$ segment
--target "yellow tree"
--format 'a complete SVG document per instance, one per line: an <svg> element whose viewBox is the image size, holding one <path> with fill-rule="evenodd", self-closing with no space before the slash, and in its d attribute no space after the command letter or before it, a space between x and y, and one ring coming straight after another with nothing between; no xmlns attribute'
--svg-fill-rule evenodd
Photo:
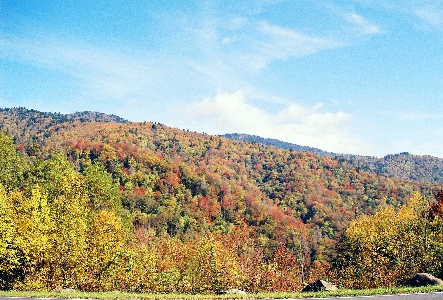
<svg viewBox="0 0 443 300"><path fill-rule="evenodd" d="M439 190L434 195L434 201L429 207L427 211L427 219L429 222L429 227L426 227L426 235L427 253L426 260L429 264L427 266L427 270L432 273L441 278L443 277L443 190Z"/></svg>
<svg viewBox="0 0 443 300"><path fill-rule="evenodd" d="M426 271L430 264L430 259L434 254L429 246L433 235L426 217L426 212L428 208L428 204L419 193L415 193L411 198L408 204L401 207L397 211L391 206L380 209L374 216L362 216L350 224L345 237L338 247L338 256L334 263L334 267L337 278L345 286L357 288L368 288L384 286L393 286L403 284L415 273Z"/></svg>
<svg viewBox="0 0 443 300"><path fill-rule="evenodd" d="M20 268L23 275L22 281L15 282L15 288L20 289L32 289L37 290L46 288L47 279L50 259L48 255L51 251L52 246L50 238L54 225L50 217L50 209L47 203L46 197L42 195L38 186L33 186L30 197L25 197L19 192L11 192L10 197L14 207L14 218L13 220L15 231L14 243L20 253L21 264Z"/></svg>
<svg viewBox="0 0 443 300"><path fill-rule="evenodd" d="M20 265L18 252L14 240L16 233L13 222L13 212L4 188L2 184L0 184L0 289L10 289L15 280L17 279Z"/></svg>
<svg viewBox="0 0 443 300"><path fill-rule="evenodd" d="M55 152L50 159L42 161L35 162L27 175L28 179L28 185L33 185L38 184L41 188L49 207L49 217L52 223L52 227L48 238L48 242L50 246L45 253L47 260L47 276L43 277L47 289L67 288L76 288L84 277L87 248L87 235L88 213L87 207L88 199L88 195L81 177L67 160L63 153L59 152Z"/></svg>
<svg viewBox="0 0 443 300"><path fill-rule="evenodd" d="M185 279L189 282L192 292L209 292L218 293L225 289L237 287L242 284L240 265L236 254L233 249L230 249L223 245L222 240L209 236L209 237L200 239L197 243L193 243L193 247L189 250L185 270Z"/></svg>
<svg viewBox="0 0 443 300"><path fill-rule="evenodd" d="M51 258L50 271L51 276L49 284L49 289L64 288L77 288L80 283L84 280L87 257L87 234L88 212L86 208L87 196L83 184L78 173L73 173L64 177L59 184L64 193L54 198L52 204L51 217L56 225L51 236L51 241L54 245L50 254Z"/></svg>
<svg viewBox="0 0 443 300"><path fill-rule="evenodd" d="M117 216L112 212L102 210L93 217L91 226L88 231L88 245L87 280L83 288L84 289L97 291L114 290L118 286L117 282L118 275L116 272L120 266L115 265L119 263L118 256L123 250L125 243L125 234L120 217Z"/></svg>

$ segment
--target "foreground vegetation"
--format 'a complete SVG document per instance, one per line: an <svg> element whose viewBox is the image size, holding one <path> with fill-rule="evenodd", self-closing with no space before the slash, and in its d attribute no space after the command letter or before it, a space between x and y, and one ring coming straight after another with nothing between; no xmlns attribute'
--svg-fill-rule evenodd
<svg viewBox="0 0 443 300"><path fill-rule="evenodd" d="M217 137L189 132L151 123L116 123L98 123L74 120L60 116L55 119L38 119L39 113L33 112L32 118L27 114L4 116L0 123L16 141L0 133L0 289L54 291L67 288L82 291L113 291L145 293L215 294L231 288L238 288L252 293L267 292L300 291L305 284L320 278L329 280L345 288L393 287L405 284L414 273L426 271L442 277L443 245L442 221L443 213L443 199L439 185L385 178L352 167L344 161L253 144L235 142ZM107 116L95 115L99 119L108 120Z"/></svg>
<svg viewBox="0 0 443 300"><path fill-rule="evenodd" d="M362 290L343 290L324 292L311 292L307 293L295 292L283 292L263 293L236 295L222 295L200 294L196 295L184 294L150 294L111 292L103 292L99 293L95 292L46 292L0 291L0 296L9 297L17 296L29 298L33 297L44 298L48 298L97 299L234 299L282 299L323 298L342 297L365 296L381 295L404 294L443 292L443 286L426 286L424 287L383 288Z"/></svg>

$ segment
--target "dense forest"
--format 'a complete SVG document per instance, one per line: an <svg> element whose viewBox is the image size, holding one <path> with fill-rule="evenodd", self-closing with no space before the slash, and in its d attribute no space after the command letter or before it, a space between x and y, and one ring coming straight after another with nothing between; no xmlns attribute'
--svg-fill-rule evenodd
<svg viewBox="0 0 443 300"><path fill-rule="evenodd" d="M310 152L324 156L332 156L330 157L338 156L338 154L321 150L317 148L307 146L303 146L291 143L281 141L276 139L266 138L254 135L234 133L230 133L222 135L222 136L229 139L241 141L261 144L263 145L274 146L278 148L296 151L299 152Z"/></svg>
<svg viewBox="0 0 443 300"><path fill-rule="evenodd" d="M440 187L436 182L382 176L347 159L289 150L198 133L149 122L132 123L115 116L89 112L66 115L45 113L20 108L0 110L0 173L0 235L0 287L4 289L47 289L72 288L82 290L119 290L145 292L218 292L233 287L253 292L266 291L300 290L304 284L318 278L329 278L342 286L366 287L345 278L355 269L364 270L361 264L363 252L358 250L371 244L360 245L365 233L357 230L375 218L389 215L390 221L399 218L398 235L402 226L409 226L412 240L418 245L423 240L413 239L416 229L426 228L435 253L443 253L439 219L441 215L438 193ZM410 272L427 269L440 273L443 269L434 261L422 262L421 252L416 252L417 263L405 272L389 273L393 264L398 267L406 258L414 263L412 258L398 255L407 248L390 245L386 239L383 247L377 246L364 257L367 261L387 255L393 260L386 260L387 271L379 276L384 280L372 280L375 286L387 285L386 278L395 276L395 283L402 284ZM385 247L395 252L378 252ZM389 241L396 241L394 232Z"/></svg>
<svg viewBox="0 0 443 300"><path fill-rule="evenodd" d="M362 168L367 171L388 177L393 177L412 180L427 181L443 183L443 158L434 157L429 155L415 155L405 152L397 154L390 154L380 158L367 156L361 156L349 154L341 154L324 151L319 149L280 141L276 139L263 138L258 136L243 134L225 134L224 137L235 140L257 143L264 145L273 146L284 149L291 149L295 151L310 152L323 156L331 157L337 160L344 160L356 168Z"/></svg>

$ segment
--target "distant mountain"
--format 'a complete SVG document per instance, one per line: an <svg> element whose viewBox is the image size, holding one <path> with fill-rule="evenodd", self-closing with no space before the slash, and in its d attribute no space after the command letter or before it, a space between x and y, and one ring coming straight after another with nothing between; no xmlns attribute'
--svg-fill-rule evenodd
<svg viewBox="0 0 443 300"><path fill-rule="evenodd" d="M427 155L415 155L405 152L397 154L389 154L382 158L356 156L348 157L347 160L355 167L360 167L367 171L376 173L383 176L422 181L435 182L443 183L443 159Z"/></svg>
<svg viewBox="0 0 443 300"><path fill-rule="evenodd" d="M28 119L33 119L38 122L42 120L49 121L49 123L58 123L74 121L89 122L106 122L127 123L128 121L120 117L115 115L89 111L77 112L70 114L66 114L46 112L42 112L35 110L22 107L16 108L0 108L0 113L3 118L17 118L21 120Z"/></svg>
<svg viewBox="0 0 443 300"><path fill-rule="evenodd" d="M275 139L265 138L254 135L233 133L222 136L229 139L277 147L283 149L291 149L300 152L308 152L323 156L332 157L338 160L343 164L353 168L356 167L363 170L387 177L432 182L443 182L443 159L427 155L415 155L405 152L397 154L390 154L381 158L348 154L340 154L326 151L316 148L289 143Z"/></svg>
<svg viewBox="0 0 443 300"><path fill-rule="evenodd" d="M352 169L356 168L379 175L392 178L396 178L437 183L443 183L443 159L427 155L413 155L406 152L395 154L390 154L381 158L348 154L341 154L325 151L317 148L289 143L275 139L265 138L254 135L233 133L222 135L221 137L242 142L252 143L300 152L312 153L324 157L329 157L339 161L343 169ZM46 139L55 134L54 126L60 124L81 123L100 122L126 124L130 122L120 117L97 112L91 112L87 111L70 114L66 114L43 112L20 107L18 108L0 108L0 129L8 134L19 145L46 144Z"/></svg>
<svg viewBox="0 0 443 300"><path fill-rule="evenodd" d="M229 139L247 142L255 143L263 145L273 146L278 148L291 150L299 152L309 152L317 154L323 156L329 156L334 157L340 155L332 152L328 152L317 148L307 146L303 146L291 143L281 141L277 139L265 138L259 136L246 134L232 133L222 135L222 136Z"/></svg>
<svg viewBox="0 0 443 300"><path fill-rule="evenodd" d="M96 122L119 123L128 123L128 121L118 116L95 112L86 111L69 114L42 112L31 109L27 109L22 107L16 108L0 108L0 126L1 130L7 133L18 144L25 144L27 139L35 139L39 134L44 133L45 138L53 133L48 129L52 126L67 122Z"/></svg>

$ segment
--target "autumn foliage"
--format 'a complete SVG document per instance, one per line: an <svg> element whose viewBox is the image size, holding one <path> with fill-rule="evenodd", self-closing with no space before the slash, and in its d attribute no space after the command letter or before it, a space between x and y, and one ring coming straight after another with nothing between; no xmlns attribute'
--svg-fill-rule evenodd
<svg viewBox="0 0 443 300"><path fill-rule="evenodd" d="M293 259L293 255L282 243L271 260L265 257L265 247L258 243L256 233L243 223L231 227L229 233L214 227L214 233L208 231L203 235L193 234L191 238L173 236L177 233L166 227L164 232L161 227L173 221L178 207L177 201L185 196L179 193L166 197L162 194L157 198L153 193L153 201L159 201L163 207L157 207L160 216L152 217L137 210L132 213L122 207L120 196L135 197L145 196L149 188L136 187L120 189L100 162L84 165L82 172L76 171L73 164L69 162L64 154L55 151L48 159L29 161L16 153L12 141L2 133L0 139L1 156L14 157L21 166L18 175L24 179L20 182L11 182L12 174L8 173L7 164L3 164L0 185L0 232L1 236L0 251L0 288L5 289L30 290L55 290L63 288L71 288L87 291L107 291L116 290L140 292L161 292L218 293L226 289L236 287L252 291L265 290L287 290L302 287L299 281L300 265ZM162 184L168 192L179 184L173 175L169 175ZM218 215L203 207L203 218L214 218ZM189 216L181 216L179 222L184 228L191 221ZM199 196L207 201L206 207L212 205L212 199ZM288 270L288 258L291 265Z"/></svg>
<svg viewBox="0 0 443 300"><path fill-rule="evenodd" d="M76 119L59 116L43 117L38 112L25 110L22 114L1 115L1 126L14 140L2 133L0 137L0 285L2 289L51 290L70 288L86 291L107 291L217 293L230 288L238 288L253 292L300 290L307 282L327 277L344 286L362 287L371 285L403 284L409 274L406 269L424 269L436 272L442 271L436 261L414 261L412 257L424 257L423 244L430 251L439 250L440 198L420 210L416 203L426 203L436 185L383 177L351 166L348 161L237 141L171 128L154 122L132 123L120 121L99 122L85 121L82 113ZM362 278L362 269L375 274L374 280L359 284L354 278ZM426 244L419 230L426 230ZM383 262L381 268L375 269L380 258ZM103 121L109 120L104 116L95 115Z"/></svg>
<svg viewBox="0 0 443 300"><path fill-rule="evenodd" d="M343 240L339 245L339 252L334 264L334 271L337 281L350 288L363 288L390 287L406 285L415 273L426 272L439 276L443 276L443 225L442 214L436 214L435 209L438 205L440 192L436 194L437 203L430 203L419 194L415 193L408 204L401 206L397 211L392 207L381 208L374 216L363 216L351 223Z"/></svg>

